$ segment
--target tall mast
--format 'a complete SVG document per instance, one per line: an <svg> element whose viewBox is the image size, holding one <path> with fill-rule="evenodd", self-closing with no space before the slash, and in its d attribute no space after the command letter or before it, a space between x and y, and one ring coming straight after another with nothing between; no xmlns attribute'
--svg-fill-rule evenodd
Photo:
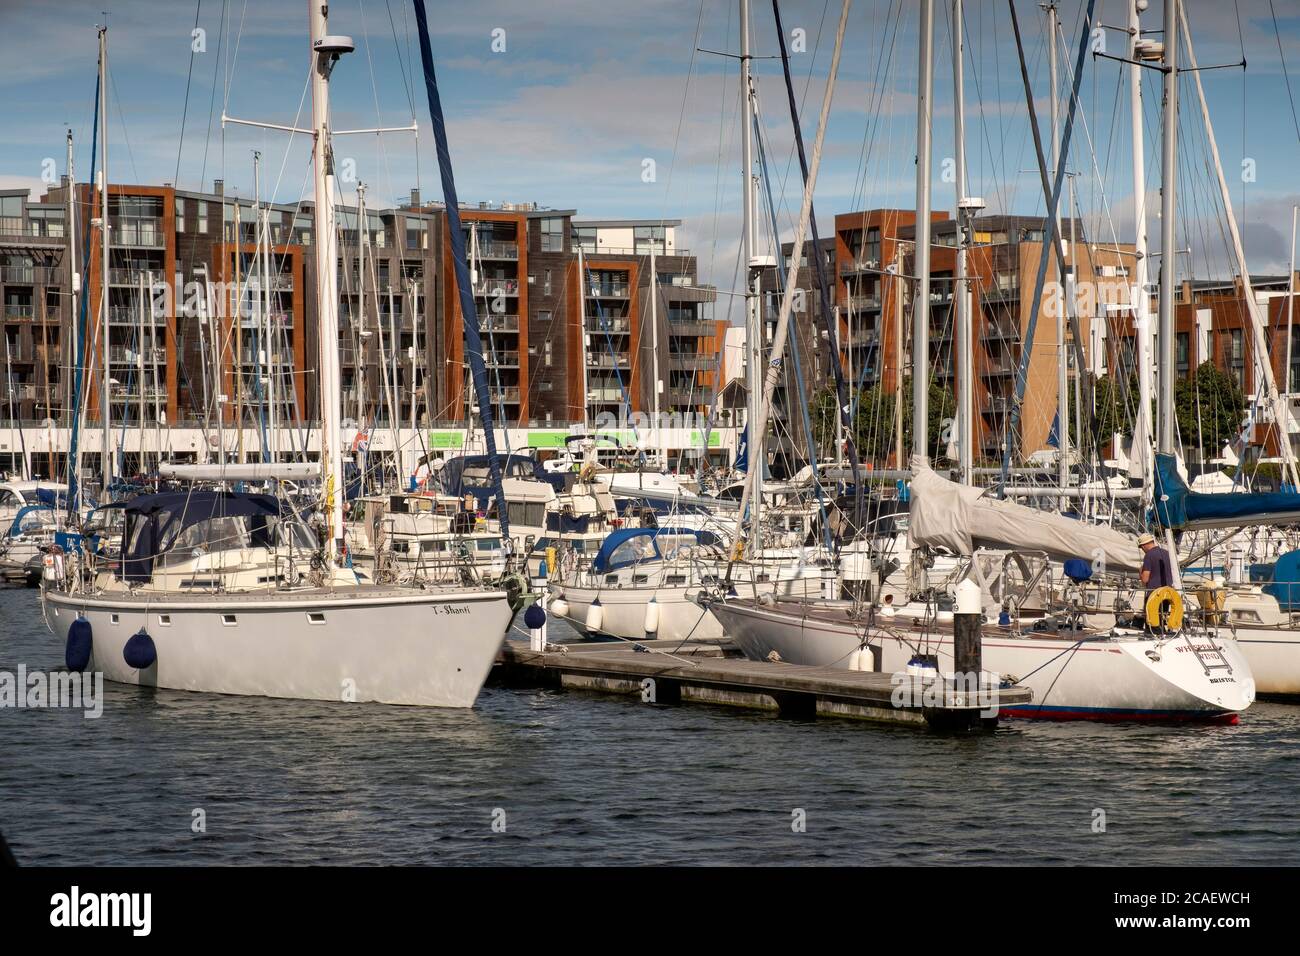
<svg viewBox="0 0 1300 956"><path fill-rule="evenodd" d="M1066 346L1067 309L1072 308L1073 287L1067 275L1059 275L1060 284L1065 294L1059 298L1056 313L1057 351L1057 444L1058 486L1065 489L1069 482L1069 437L1068 354ZM1051 173L1054 182L1060 163L1059 99L1058 82L1058 54L1057 41L1059 12L1055 0L1045 4L1048 21L1050 57L1051 137ZM1059 202L1056 213L1056 236L1061 236L1061 215ZM1072 242L1068 250L1072 264L1075 252ZM1067 498L1060 500L1062 508L1068 506ZM1042 254L1047 255L1048 251L1045 247Z"/></svg>
<svg viewBox="0 0 1300 956"><path fill-rule="evenodd" d="M587 317L585 312L587 280L584 251L580 244L578 250L578 279L581 353L580 369L582 378L581 401L581 411L584 436L588 430L589 387L588 382L588 342Z"/></svg>
<svg viewBox="0 0 1300 956"><path fill-rule="evenodd" d="M751 537L756 537L762 507L762 488L765 466L765 440L758 428L762 400L763 374L763 323L759 285L761 270L757 267L756 204L753 164L754 91L751 72L750 27L750 0L740 0L741 91L743 107L742 131L742 252L746 267L745 293L746 315L748 468L756 473L750 516Z"/></svg>
<svg viewBox="0 0 1300 956"><path fill-rule="evenodd" d="M237 198L233 210L234 240L235 298L234 303L234 368L235 420L237 432L237 461L242 465L245 461L243 398L243 363L242 340L243 307L244 293L241 287L242 273L242 244L241 207Z"/></svg>
<svg viewBox="0 0 1300 956"><path fill-rule="evenodd" d="M1166 0L1164 22L1164 93L1161 213L1161 258L1158 337L1159 358L1157 365L1159 379L1158 412L1158 452L1170 455L1175 454L1174 423L1174 405L1175 361L1174 332L1175 316L1174 305L1176 261L1175 213L1178 94L1177 60L1178 35L1177 0Z"/></svg>
<svg viewBox="0 0 1300 956"><path fill-rule="evenodd" d="M79 304L81 289L80 265L77 248L77 232L76 179L74 165L73 133L69 128L66 139L67 158L66 167L68 182L67 203L69 280L71 293L70 311L71 354L74 364L69 364L67 375L68 382L67 405L70 426L75 427L80 435L80 409L73 407L75 398L74 391L80 354ZM75 477L75 488L79 490L81 486L81 464L80 443L75 461L67 462L67 472ZM84 401L77 403L84 407Z"/></svg>
<svg viewBox="0 0 1300 956"><path fill-rule="evenodd" d="M973 237L968 232L973 223L967 212L964 117L964 87L963 0L953 0L952 59L954 90L954 122L955 186L959 225L955 273L952 290L955 313L955 333L957 353L957 397L958 469L960 483L972 483L973 459L973 363L971 301L967 280L967 246Z"/></svg>
<svg viewBox="0 0 1300 956"><path fill-rule="evenodd" d="M1286 363L1284 373L1284 389L1289 399L1293 387L1291 367L1292 359L1292 342L1294 307L1296 262L1295 255L1297 224L1297 216L1300 211L1300 206L1293 205L1293 210L1288 282L1287 323L1286 348ZM1286 438L1289 442L1289 432Z"/></svg>
<svg viewBox="0 0 1300 956"><path fill-rule="evenodd" d="M335 182L329 124L329 78L337 57L354 49L351 38L328 36L327 6L319 0L308 0L313 56L311 87L312 95L314 190L314 220L319 332L319 391L321 418L321 458L323 487L329 534L334 543L327 551L331 569L335 565L342 551L343 532L343 500L339 394L337 248L333 196Z"/></svg>
<svg viewBox="0 0 1300 956"><path fill-rule="evenodd" d="M107 73L106 25L99 30L100 115L101 167L99 172L101 208L101 309L102 365L101 420L103 431L101 454L101 470L103 493L106 498L113 474L110 393L109 298L110 231L108 194L107 91L106 77Z"/></svg>
<svg viewBox="0 0 1300 956"><path fill-rule="evenodd" d="M921 0L919 23L919 68L918 87L916 192L917 196L915 257L917 282L913 313L912 383L913 387L913 452L923 459L927 457L928 437L928 387L931 225L931 138L930 117L933 81L933 0Z"/></svg>
<svg viewBox="0 0 1300 956"><path fill-rule="evenodd" d="M1145 45L1141 35L1140 10L1137 0L1129 0L1128 25L1130 40L1128 72L1131 128L1135 239L1135 264L1130 295L1132 302L1135 334L1139 400L1133 445L1133 452L1143 476L1145 497L1149 498L1154 493L1152 447L1154 432L1151 416L1153 381L1152 336L1148 282L1148 246L1142 93L1143 66L1139 63Z"/></svg>
<svg viewBox="0 0 1300 956"><path fill-rule="evenodd" d="M660 399L660 387L659 344L657 302L657 272L655 248L657 241L652 234L650 245L650 283L649 287L650 299L650 318L652 334L652 390L653 412L652 437L656 455L666 459L660 444L660 416L661 412Z"/></svg>

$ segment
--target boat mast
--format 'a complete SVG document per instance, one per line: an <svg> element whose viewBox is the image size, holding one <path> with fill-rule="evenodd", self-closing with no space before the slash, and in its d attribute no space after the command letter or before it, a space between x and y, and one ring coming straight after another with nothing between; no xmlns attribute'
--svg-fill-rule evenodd
<svg viewBox="0 0 1300 956"><path fill-rule="evenodd" d="M974 236L968 233L973 227L973 217L967 213L964 114L964 85L963 0L953 0L952 33L952 62L954 89L954 127L955 187L959 221L955 272L952 289L955 312L955 334L957 353L957 396L958 474L960 483L971 484L973 473L973 365L971 299L967 279L967 249Z"/></svg>
<svg viewBox="0 0 1300 956"><path fill-rule="evenodd" d="M581 359L582 390L581 388L583 435L587 434L589 428L588 419L589 386L588 381L588 352L589 338L586 313L586 284L588 280L585 267L584 249L579 244L578 253L578 278L580 325Z"/></svg>
<svg viewBox="0 0 1300 956"><path fill-rule="evenodd" d="M109 216L107 159L108 155L107 130L107 72L106 25L99 29L100 117L101 165L99 173L101 209L101 289L102 375L101 420L103 435L101 450L101 472L103 491L106 500L112 480L113 443L111 429L110 387L109 302L110 225Z"/></svg>
<svg viewBox="0 0 1300 956"><path fill-rule="evenodd" d="M1161 259L1158 338L1159 357L1158 434L1157 450L1162 454L1175 455L1174 423L1175 351L1174 333L1175 321L1174 294L1176 265L1175 232L1177 157L1178 83L1178 0L1165 0L1163 41L1164 69L1164 101L1162 154ZM1166 546L1171 556L1177 556L1172 529L1165 529ZM1171 560L1173 586L1181 587L1181 576L1177 560Z"/></svg>
<svg viewBox="0 0 1300 956"><path fill-rule="evenodd" d="M761 270L757 262L755 179L753 175L753 134L755 111L755 93L751 75L750 26L750 0L740 0L741 91L743 104L742 135L742 252L746 267L745 301L746 305L746 336L748 400L747 405L747 441L748 469L756 474L750 505L750 526L756 539L761 513L765 459L765 437L758 430L762 400L763 374L763 323L759 285Z"/></svg>
<svg viewBox="0 0 1300 956"><path fill-rule="evenodd" d="M656 456L666 463L666 454L661 446L660 437L660 394L661 388L659 358L659 346L657 300L657 272L655 248L658 240L652 234L650 242L650 283L649 287L650 299L650 318L652 334L652 391L653 411L652 438Z"/></svg>
<svg viewBox="0 0 1300 956"><path fill-rule="evenodd" d="M1300 206L1293 205L1293 219L1291 236L1290 259L1288 282L1287 327L1286 346L1286 365L1284 373L1285 391L1289 400L1293 386L1291 369L1292 357L1292 341L1295 287L1295 255L1297 220L1297 213L1300 213Z"/></svg>
<svg viewBox="0 0 1300 956"><path fill-rule="evenodd" d="M1177 0L1166 0L1163 37L1164 93L1161 210L1161 268L1157 340L1159 351L1157 366L1159 378L1157 447L1161 454L1175 455L1174 418L1175 353L1173 332L1175 323L1174 304L1176 260L1175 234L1178 89L1177 66Z"/></svg>
<svg viewBox="0 0 1300 956"><path fill-rule="evenodd" d="M1069 486L1069 439L1068 354L1066 344L1066 309L1072 307L1073 289L1068 273L1057 276L1064 294L1059 297L1056 312L1057 352L1057 444L1058 486L1063 489ZM1051 176L1055 182L1060 163L1060 145L1057 36L1059 12L1055 0L1044 4L1048 20L1051 114ZM1058 202L1056 213L1056 236L1062 236L1060 206ZM1061 509L1068 507L1068 499L1060 498ZM1071 243L1069 251L1072 262L1076 251ZM1042 254L1047 255L1049 251L1045 247Z"/></svg>
<svg viewBox="0 0 1300 956"><path fill-rule="evenodd" d="M329 124L329 78L337 59L354 48L350 38L328 36L327 6L318 0L308 0L313 58L311 81L312 86L315 256L316 260L319 333L319 396L321 416L321 465L328 533L333 545L326 549L330 569L335 566L342 552L343 534L343 473L340 438L337 265L337 241L333 204L334 174Z"/></svg>
<svg viewBox="0 0 1300 956"><path fill-rule="evenodd" d="M1133 451L1143 477L1144 499L1149 502L1154 494L1152 443L1153 439L1153 424L1151 420L1152 394L1152 336L1148 282L1148 246L1142 93L1143 68L1141 60L1146 44L1142 39L1140 18L1142 6L1135 0L1129 0L1128 26L1130 37L1128 73L1131 128L1135 239L1135 256L1134 279L1130 291L1135 331L1139 402L1136 418Z"/></svg>
<svg viewBox="0 0 1300 956"><path fill-rule="evenodd" d="M933 89L933 0L921 0L919 22L920 33L918 91L916 192L917 196L915 257L917 282L913 313L912 383L913 387L913 453L923 460L927 458L928 434L928 392L931 224L931 139L930 114Z"/></svg>
<svg viewBox="0 0 1300 956"><path fill-rule="evenodd" d="M80 353L79 305L81 285L76 241L77 233L76 182L74 163L73 132L69 128L66 138L66 166L68 181L67 202L69 282L70 286L70 338L73 363L68 366L67 407L70 427L77 427L73 420L80 412L72 406L76 398L74 390ZM79 449L75 460L67 463L68 474L75 476L75 488L79 490L81 486L81 457Z"/></svg>

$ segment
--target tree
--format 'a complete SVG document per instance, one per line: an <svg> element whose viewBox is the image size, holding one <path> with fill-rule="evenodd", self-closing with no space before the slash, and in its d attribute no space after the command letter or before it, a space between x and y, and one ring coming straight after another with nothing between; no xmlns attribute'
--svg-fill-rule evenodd
<svg viewBox="0 0 1300 956"><path fill-rule="evenodd" d="M880 464L893 454L896 431L896 397L893 389L887 390L878 384L869 388L853 392L850 400L854 407L853 434L859 454L864 462ZM932 383L928 393L929 452L931 459L943 456L952 437L955 424L955 397L951 391ZM814 396L811 408L814 438L822 454L833 454L837 434L836 419L838 412L837 395L834 386L826 386ZM910 453L912 437L911 379L905 377L902 384L903 402L903 443L905 456Z"/></svg>
<svg viewBox="0 0 1300 956"><path fill-rule="evenodd" d="M1234 379L1208 360L1196 368L1192 375L1179 381L1175 389L1175 413L1182 443L1189 446L1198 446L1214 455L1224 443L1234 440L1242 429L1246 403L1244 394Z"/></svg>

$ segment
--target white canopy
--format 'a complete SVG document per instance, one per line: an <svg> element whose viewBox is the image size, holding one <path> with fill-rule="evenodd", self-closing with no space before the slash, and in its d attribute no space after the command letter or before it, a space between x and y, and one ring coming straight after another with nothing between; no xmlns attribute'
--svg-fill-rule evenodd
<svg viewBox="0 0 1300 956"><path fill-rule="evenodd" d="M966 486L941 478L919 456L912 459L911 498L909 532L912 544L946 548L956 554L969 555L980 546L1042 551L1061 559L1073 557L1102 562L1110 570L1137 570L1143 557L1134 539L1110 529L994 497L988 489Z"/></svg>
<svg viewBox="0 0 1300 956"><path fill-rule="evenodd" d="M282 462L276 463L177 464L162 463L157 467L160 477L188 480L240 481L285 480L308 480L320 478L321 470L319 463L301 462Z"/></svg>

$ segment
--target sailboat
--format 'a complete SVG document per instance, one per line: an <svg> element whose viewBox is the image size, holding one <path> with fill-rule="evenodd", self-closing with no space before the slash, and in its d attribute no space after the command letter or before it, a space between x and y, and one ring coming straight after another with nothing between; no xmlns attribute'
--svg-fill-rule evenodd
<svg viewBox="0 0 1300 956"><path fill-rule="evenodd" d="M92 550L50 569L42 591L45 622L65 646L67 664L74 669L94 668L115 682L173 689L269 697L454 707L472 707L486 678L512 615L505 591L478 588L363 584L344 556L337 336L338 311L333 167L329 121L329 80L339 57L353 49L351 38L329 35L326 5L310 0L309 9L315 180L315 223L320 331L322 450L319 473L322 496L317 531L288 497L199 489L143 496L125 502L120 562L98 564ZM315 467L301 462L172 466L174 477L219 482L294 480Z"/></svg>
<svg viewBox="0 0 1300 956"><path fill-rule="evenodd" d="M701 599L749 659L898 673L914 670L938 681L954 671L953 635L943 633L952 622L952 591L927 582L925 548L942 546L965 560L962 580L979 584L989 563L1002 563L1004 574L998 589L980 586L981 610L999 622L996 631L986 628L982 640L983 669L1034 691L1033 702L1006 715L1053 719L1138 719L1232 721L1255 700L1255 680L1237 645L1206 630L1180 629L1158 610L1146 614L1148 626L1089 627L1091 560L1095 550L1115 569L1134 568L1137 550L1118 533L1031 509L943 479L927 468L926 412L929 315L930 124L933 2L922 0L919 98L918 108L917 231L918 292L914 297L914 383L915 453L912 462L910 545L920 573L914 601L899 608L844 601L796 602L733 597L720 590ZM1074 588L1061 598L1038 586L1055 562L1064 560ZM1008 564L1022 565L1024 584L1013 596L1006 585ZM789 308L784 303L776 334L776 349L783 347ZM1054 215L1060 172L1050 211Z"/></svg>

